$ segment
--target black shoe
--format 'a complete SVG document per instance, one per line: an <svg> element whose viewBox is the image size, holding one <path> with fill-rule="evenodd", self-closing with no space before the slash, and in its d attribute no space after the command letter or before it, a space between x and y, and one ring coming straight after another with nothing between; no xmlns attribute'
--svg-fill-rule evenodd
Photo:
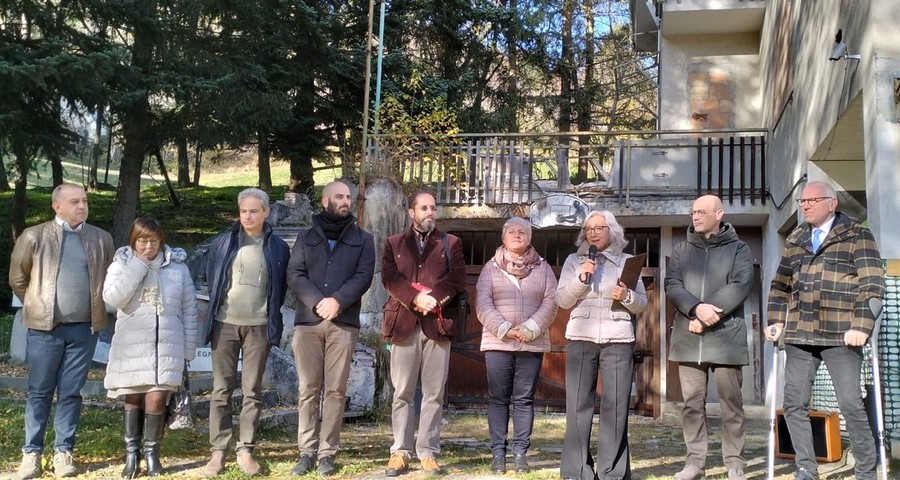
<svg viewBox="0 0 900 480"><path fill-rule="evenodd" d="M165 428L165 421L163 413L150 413L144 412L144 419L143 442L143 451L145 460L147 476L158 476L162 474L162 467L159 458L159 451Z"/></svg>
<svg viewBox="0 0 900 480"><path fill-rule="evenodd" d="M300 456L299 460L295 466L291 469L290 474L292 476L301 476L313 469L315 465L315 459L314 459L308 455L304 454Z"/></svg>
<svg viewBox="0 0 900 480"><path fill-rule="evenodd" d="M505 454L497 453L493 453L493 459L491 465L491 471L496 474L504 474L506 471L506 458Z"/></svg>
<svg viewBox="0 0 900 480"><path fill-rule="evenodd" d="M333 456L325 456L320 459L318 463L317 474L320 476L328 476L333 475L336 471L335 463Z"/></svg>
<svg viewBox="0 0 900 480"><path fill-rule="evenodd" d="M516 473L526 473L529 468L526 457L526 453L514 453L514 467Z"/></svg>
<svg viewBox="0 0 900 480"><path fill-rule="evenodd" d="M125 466L120 477L124 479L130 479L137 478L140 473L140 458L142 443L142 433L144 421L143 410L139 409L125 409L123 417L123 427L126 449Z"/></svg>

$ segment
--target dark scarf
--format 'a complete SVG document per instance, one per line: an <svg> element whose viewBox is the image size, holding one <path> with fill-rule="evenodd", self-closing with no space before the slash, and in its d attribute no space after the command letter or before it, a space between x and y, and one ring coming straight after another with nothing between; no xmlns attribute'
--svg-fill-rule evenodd
<svg viewBox="0 0 900 480"><path fill-rule="evenodd" d="M341 234L348 225L356 221L356 218L351 214L345 217L329 213L328 211L324 211L313 216L312 218L315 224L319 225L322 229L327 239L335 241L339 239Z"/></svg>

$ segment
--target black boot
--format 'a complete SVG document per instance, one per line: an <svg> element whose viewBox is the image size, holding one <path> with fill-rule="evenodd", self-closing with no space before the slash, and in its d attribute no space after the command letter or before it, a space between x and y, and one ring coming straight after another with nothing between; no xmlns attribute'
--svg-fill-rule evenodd
<svg viewBox="0 0 900 480"><path fill-rule="evenodd" d="M162 472L162 468L159 459L159 450L163 436L165 425L165 415L162 413L145 413L144 418L143 447L147 476L159 476Z"/></svg>
<svg viewBox="0 0 900 480"><path fill-rule="evenodd" d="M122 478L127 479L132 479L138 477L140 472L140 461L141 439L143 423L143 412L140 408L131 410L125 409L123 417L123 427L126 449L125 466L122 472Z"/></svg>

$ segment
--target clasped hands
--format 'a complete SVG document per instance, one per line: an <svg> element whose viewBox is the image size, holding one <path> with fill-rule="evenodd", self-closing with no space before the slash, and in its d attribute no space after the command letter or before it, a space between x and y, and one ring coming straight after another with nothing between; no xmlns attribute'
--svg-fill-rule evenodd
<svg viewBox="0 0 900 480"><path fill-rule="evenodd" d="M413 309L423 315L426 315L436 310L438 303L436 299L429 294L421 291L413 300Z"/></svg>
<svg viewBox="0 0 900 480"><path fill-rule="evenodd" d="M333 297L326 297L318 302L314 309L317 314L327 321L331 321L339 315L340 311L340 305Z"/></svg>
<svg viewBox="0 0 900 480"><path fill-rule="evenodd" d="M869 335L860 331L851 329L844 333L844 339L845 345L856 347L863 346L868 341ZM777 323L768 326L765 330L765 335L767 339L774 342L779 339L784 329L784 323Z"/></svg>
<svg viewBox="0 0 900 480"><path fill-rule="evenodd" d="M691 320L689 323L689 331L696 334L702 333L705 328L713 326L721 319L722 309L711 304L701 303L694 310L696 318Z"/></svg>

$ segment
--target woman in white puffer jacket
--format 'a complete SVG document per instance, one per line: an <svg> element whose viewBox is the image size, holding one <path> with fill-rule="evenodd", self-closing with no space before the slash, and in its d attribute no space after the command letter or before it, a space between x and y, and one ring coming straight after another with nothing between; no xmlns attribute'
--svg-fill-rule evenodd
<svg viewBox="0 0 900 480"><path fill-rule="evenodd" d="M151 218L138 218L133 223L129 237L129 245L118 249L108 270L103 291L104 301L118 310L115 331L112 340L104 385L110 398L125 398L124 431L126 447L126 462L122 478L138 477L142 442L147 476L161 475L158 453L165 425L165 409L169 392L176 391L182 383L185 363L193 359L197 343L198 317L195 288L189 271L184 262L187 256L183 249L166 247L164 231L159 221Z"/></svg>

